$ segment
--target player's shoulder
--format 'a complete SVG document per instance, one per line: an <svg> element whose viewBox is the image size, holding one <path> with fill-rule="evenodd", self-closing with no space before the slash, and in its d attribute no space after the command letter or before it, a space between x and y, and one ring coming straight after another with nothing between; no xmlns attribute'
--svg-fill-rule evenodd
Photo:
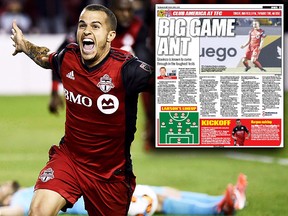
<svg viewBox="0 0 288 216"><path fill-rule="evenodd" d="M243 131L248 131L247 127L243 125L242 125L236 130Z"/></svg>
<svg viewBox="0 0 288 216"><path fill-rule="evenodd" d="M125 62L135 58L130 52L123 50L118 48L112 47L110 51L110 54L111 58L112 58L118 61Z"/></svg>
<svg viewBox="0 0 288 216"><path fill-rule="evenodd" d="M77 43L70 43L66 45L66 49L73 50L79 49L79 47Z"/></svg>
<svg viewBox="0 0 288 216"><path fill-rule="evenodd" d="M264 36L267 36L265 34L265 30L263 29L259 29L260 33Z"/></svg>
<svg viewBox="0 0 288 216"><path fill-rule="evenodd" d="M248 129L246 126L242 125L241 128L245 130L249 130Z"/></svg>
<svg viewBox="0 0 288 216"><path fill-rule="evenodd" d="M75 53L79 54L80 52L78 44L74 43L70 43L66 45L64 49L60 52L57 58L61 61L59 62L62 62L64 58L65 55L66 57L66 53Z"/></svg>

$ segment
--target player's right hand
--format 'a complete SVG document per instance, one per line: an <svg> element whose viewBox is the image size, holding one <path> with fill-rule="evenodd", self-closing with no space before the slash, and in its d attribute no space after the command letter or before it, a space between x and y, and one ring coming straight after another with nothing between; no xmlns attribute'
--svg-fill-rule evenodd
<svg viewBox="0 0 288 216"><path fill-rule="evenodd" d="M25 44L24 40L25 42L24 36L21 30L17 25L15 19L12 24L12 33L10 37L13 41L14 42L13 46L15 47L15 50L13 54L11 55L15 56L18 53L25 51Z"/></svg>

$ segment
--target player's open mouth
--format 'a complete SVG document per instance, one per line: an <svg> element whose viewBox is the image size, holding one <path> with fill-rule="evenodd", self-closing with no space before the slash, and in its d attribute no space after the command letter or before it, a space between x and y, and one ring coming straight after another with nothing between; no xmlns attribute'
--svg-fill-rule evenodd
<svg viewBox="0 0 288 216"><path fill-rule="evenodd" d="M91 39L85 38L87 39L83 39L82 44L83 42L83 49L84 53L88 54L92 52L93 52L93 51L95 44L93 40Z"/></svg>

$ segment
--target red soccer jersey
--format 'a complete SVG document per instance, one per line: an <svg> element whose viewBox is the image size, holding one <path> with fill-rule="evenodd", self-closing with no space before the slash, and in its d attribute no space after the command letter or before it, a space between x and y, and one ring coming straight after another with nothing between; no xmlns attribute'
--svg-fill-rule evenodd
<svg viewBox="0 0 288 216"><path fill-rule="evenodd" d="M245 137L245 133L248 133L249 132L247 128L246 127L242 125L242 126L237 127L239 126L237 126L233 129L232 134L232 135L236 136L236 144L239 145L243 146L244 145Z"/></svg>
<svg viewBox="0 0 288 216"><path fill-rule="evenodd" d="M70 44L59 55L55 54L50 54L50 62L53 66L60 74L64 89L64 95L66 99L66 117L64 143L60 145L71 157L71 158L79 168L79 171L87 173L87 175L96 176L100 179L116 179L123 178L123 174L127 169L131 169L130 150L130 145L134 138L134 133L136 129L137 100L139 92L145 89L151 76L151 68L144 63L138 60L129 53L119 49L112 48L109 55L98 65L92 68L87 68L81 62L79 47L75 44Z"/></svg>
<svg viewBox="0 0 288 216"><path fill-rule="evenodd" d="M252 48L259 47L260 45L261 39L266 37L265 33L263 29L257 29L259 30L253 29L249 31L249 33L251 41L250 42L249 47L254 47Z"/></svg>

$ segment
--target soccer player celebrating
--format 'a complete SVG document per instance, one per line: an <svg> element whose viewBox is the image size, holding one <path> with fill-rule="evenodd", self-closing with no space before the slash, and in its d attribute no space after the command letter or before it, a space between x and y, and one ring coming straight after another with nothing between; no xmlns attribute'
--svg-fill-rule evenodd
<svg viewBox="0 0 288 216"><path fill-rule="evenodd" d="M13 55L23 52L41 67L57 71L62 80L66 102L66 113L65 134L58 146L52 146L49 152L49 160L40 173L35 186L35 192L30 208L30 216L39 215L57 215L60 209L64 210L72 206L82 194L83 196L86 210L90 216L107 215L113 215L122 216L126 215L130 204L131 197L135 187L135 177L132 170L132 163L130 155L130 147L136 128L137 102L139 93L146 90L154 90L154 72L151 67L126 51L111 47L111 43L115 37L117 23L115 15L106 7L96 4L92 4L85 7L80 14L77 31L77 44L69 44L59 54L55 53L49 54L49 49L45 47L40 47L33 44L26 39L15 22L13 22L11 38L14 42L15 51Z"/></svg>
<svg viewBox="0 0 288 216"><path fill-rule="evenodd" d="M117 19L117 37L111 42L111 46L116 48L120 48L130 52L136 55L139 59L153 66L154 62L154 58L151 51L148 48L147 44L148 32L148 28L142 20L136 16L133 4L135 3L134 0L111 0L107 2L109 8L115 15ZM146 116L145 137L145 150L151 149L155 144L154 124L155 120L154 115L154 96L148 92L142 92L141 95L143 103ZM58 93L58 86L61 81L56 73L52 73L52 87L51 98L49 104L49 109L51 113L58 114L59 108L63 108L63 102L61 97ZM72 42L76 42L75 33L73 32L68 34L63 42L58 49L60 52L68 44Z"/></svg>
<svg viewBox="0 0 288 216"><path fill-rule="evenodd" d="M252 68L249 65L248 60L251 60L252 63L262 71L264 72L266 71L262 66L258 60L262 47L264 39L266 36L264 30L260 28L260 24L259 21L254 20L252 24L252 28L253 27L249 32L249 38L247 43L241 46L241 48L246 48L244 47L248 46L246 51L245 56L242 61L245 67L245 70L246 72Z"/></svg>
<svg viewBox="0 0 288 216"><path fill-rule="evenodd" d="M241 124L241 120L240 119L236 119L236 127L233 129L232 134L232 139L234 139L234 145L237 146L242 146L244 145L244 141L250 138L250 131L246 128L247 127ZM247 136L245 135L247 132Z"/></svg>

